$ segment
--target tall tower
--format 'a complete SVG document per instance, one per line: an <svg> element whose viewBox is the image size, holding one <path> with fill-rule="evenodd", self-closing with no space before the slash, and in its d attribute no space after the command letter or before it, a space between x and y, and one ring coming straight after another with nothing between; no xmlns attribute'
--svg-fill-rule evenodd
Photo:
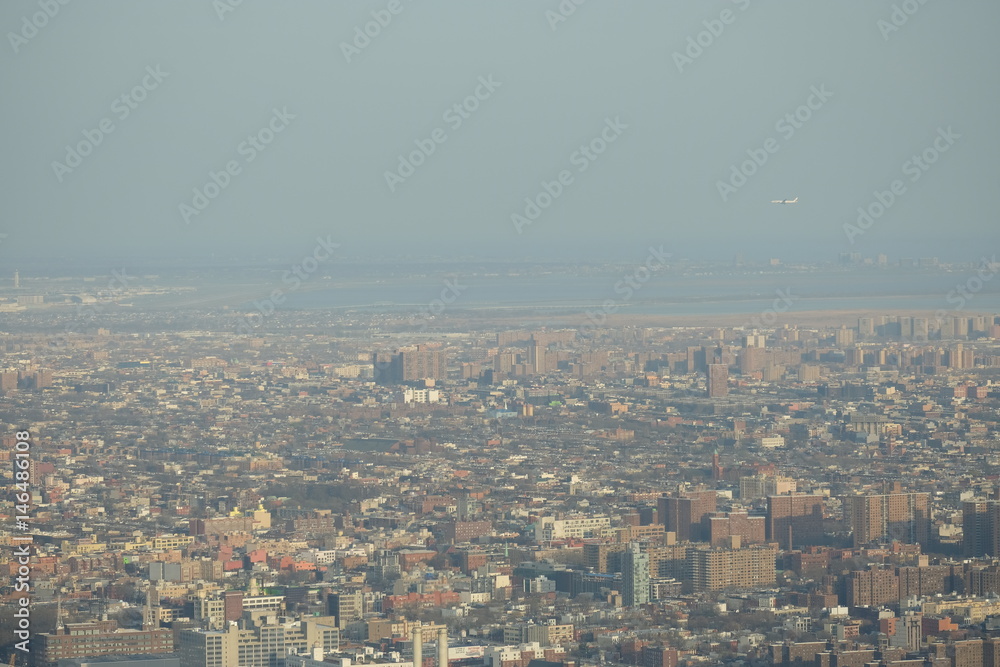
<svg viewBox="0 0 1000 667"><path fill-rule="evenodd" d="M627 606L636 606L649 602L650 577L649 560L649 554L641 552L639 543L631 543L629 551L625 553L622 562L623 590L623 603Z"/></svg>
<svg viewBox="0 0 1000 667"><path fill-rule="evenodd" d="M873 542L890 543L894 541L909 544L927 544L930 526L929 501L929 493L889 493L851 497L851 519L854 536L854 546L860 546Z"/></svg>
<svg viewBox="0 0 1000 667"><path fill-rule="evenodd" d="M15 269L13 277L13 286L16 290L20 287L19 274L19 270Z"/></svg>
<svg viewBox="0 0 1000 667"><path fill-rule="evenodd" d="M728 396L728 365L720 363L708 364L707 385L707 396L710 398L718 398Z"/></svg>
<svg viewBox="0 0 1000 667"><path fill-rule="evenodd" d="M528 350L528 364L531 368L531 373L538 374L544 373L546 369L545 352L545 348L532 338Z"/></svg>

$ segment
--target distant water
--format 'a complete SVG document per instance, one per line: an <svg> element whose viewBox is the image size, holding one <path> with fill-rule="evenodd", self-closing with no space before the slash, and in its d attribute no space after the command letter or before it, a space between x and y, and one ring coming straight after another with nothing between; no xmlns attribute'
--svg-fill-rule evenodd
<svg viewBox="0 0 1000 667"><path fill-rule="evenodd" d="M614 288L623 275L576 277L562 274L535 276L457 276L459 294L446 310L534 308L575 312L599 308L606 299L615 301L619 313L697 315L754 314L771 307L778 291L792 294L792 311L873 310L953 311L956 304L947 302L948 294L973 276L972 272L905 273L900 271L860 271L724 275L693 275L657 274L630 295ZM442 290L451 297L442 279L421 278L412 280L393 279L382 282L325 281L332 285L304 283L302 289L287 293L282 308L303 309L348 309L388 312L426 312L431 302L441 297ZM1000 312L1000 275L989 281L963 305L962 312Z"/></svg>

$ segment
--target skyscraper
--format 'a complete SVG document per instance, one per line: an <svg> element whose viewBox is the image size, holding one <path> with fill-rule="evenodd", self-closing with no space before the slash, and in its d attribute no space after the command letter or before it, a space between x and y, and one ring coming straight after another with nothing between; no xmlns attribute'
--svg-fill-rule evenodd
<svg viewBox="0 0 1000 667"><path fill-rule="evenodd" d="M716 512L707 519L709 530L708 541L714 546L727 546L732 536L739 536L743 545L764 543L766 531L766 520L764 516L750 516L747 511L734 510L729 512Z"/></svg>
<svg viewBox="0 0 1000 667"><path fill-rule="evenodd" d="M414 348L407 348L400 350L402 373L402 381L414 381L428 379L446 379L446 363L444 350L433 349L423 345L419 345Z"/></svg>
<svg viewBox="0 0 1000 667"><path fill-rule="evenodd" d="M854 545L859 546L874 542L886 543L896 541L912 544L918 543L926 545L930 535L929 493L892 493L886 494L851 497L851 522L854 533Z"/></svg>
<svg viewBox="0 0 1000 667"><path fill-rule="evenodd" d="M718 398L728 396L728 367L724 364L709 364L707 376L707 396L710 398Z"/></svg>
<svg viewBox="0 0 1000 667"><path fill-rule="evenodd" d="M623 603L627 606L635 606L649 602L650 582L650 576L649 555L641 551L639 543L631 543L629 551L623 554L622 563L623 585Z"/></svg>
<svg viewBox="0 0 1000 667"><path fill-rule="evenodd" d="M741 547L739 537L733 537L729 547L713 547L693 548L688 551L687 562L690 575L690 584L694 592L710 591L731 588L745 588L773 584L776 579L776 550L773 545L760 545Z"/></svg>
<svg viewBox="0 0 1000 667"><path fill-rule="evenodd" d="M767 496L767 507L766 538L770 541L779 543L783 549L791 549L795 545L809 545L823 535L823 496L800 494Z"/></svg>
<svg viewBox="0 0 1000 667"><path fill-rule="evenodd" d="M534 374L544 373L547 369L546 364L546 358L545 348L533 339L529 342L528 353L528 364Z"/></svg>
<svg viewBox="0 0 1000 667"><path fill-rule="evenodd" d="M1000 556L1000 502L993 500L971 500L963 502L963 553L967 556L977 557L982 556Z"/></svg>
<svg viewBox="0 0 1000 667"><path fill-rule="evenodd" d="M710 514L716 511L717 505L717 493L713 490L687 492L675 497L665 496L658 498L658 514L660 521L665 527L665 532L674 532L678 541L702 541L708 539L707 519Z"/></svg>
<svg viewBox="0 0 1000 667"><path fill-rule="evenodd" d="M389 354L381 352L374 353L373 358L374 368L373 372L375 381L381 385L396 384L430 379L437 380L446 379L447 367L446 354L444 350L436 349L423 345L418 345L401 349L395 354Z"/></svg>
<svg viewBox="0 0 1000 667"><path fill-rule="evenodd" d="M858 333L859 337L873 337L875 334L875 323L873 318L869 317L864 317L862 318L858 318Z"/></svg>

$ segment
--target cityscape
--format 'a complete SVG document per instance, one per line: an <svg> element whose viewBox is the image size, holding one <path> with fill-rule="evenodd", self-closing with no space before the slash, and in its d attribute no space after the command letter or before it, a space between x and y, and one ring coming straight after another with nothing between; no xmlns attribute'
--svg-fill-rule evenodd
<svg viewBox="0 0 1000 667"><path fill-rule="evenodd" d="M0 116L0 477L0 666L39 667L1000 667L1000 236L996 200L1000 139L996 0L835 2L534 0L467 1L7 0L0 2Z"/></svg>
<svg viewBox="0 0 1000 667"><path fill-rule="evenodd" d="M115 268L106 279L13 274L0 291L6 325L0 402L7 420L30 432L3 436L10 483L16 489L19 444L30 440L28 509L8 502L6 521L23 515L31 529L5 531L11 551L31 539L32 657L34 665L380 665L525 666L757 664L971 664L1000 655L992 621L1000 613L1000 482L1000 314L953 308L944 293L920 297L946 308L910 314L797 310L793 286L759 313L719 317L742 323L698 325L705 315L645 316L640 326L608 307L568 309L548 303L498 311L465 302L480 275L427 263L424 276L444 275L423 305L364 304L345 309L264 309L259 298L231 306L177 306L178 298L200 304L231 282L226 271L196 290L180 272L170 279ZM807 275L871 271L949 286L965 276L991 277L1000 265L954 266L932 259L896 261L845 254L822 266L736 260L725 265L664 259L659 280L742 272L791 286ZM11 556L3 620L15 656L18 559ZM502 269L509 275L560 274L566 266L537 264ZM965 292L971 304L996 305L997 294L972 282ZM622 266L593 263L575 271L614 278ZM314 280L343 290L332 264Z"/></svg>

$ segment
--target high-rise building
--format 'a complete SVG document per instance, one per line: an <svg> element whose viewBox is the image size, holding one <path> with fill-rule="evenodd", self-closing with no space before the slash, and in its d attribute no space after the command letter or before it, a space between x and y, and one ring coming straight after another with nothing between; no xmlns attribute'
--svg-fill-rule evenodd
<svg viewBox="0 0 1000 667"><path fill-rule="evenodd" d="M406 348L400 351L403 381L414 381L428 379L433 379L437 380L446 379L446 356L443 350L430 348L421 344L413 348Z"/></svg>
<svg viewBox="0 0 1000 667"><path fill-rule="evenodd" d="M913 317L900 317L898 322L899 326L899 336L904 340L908 340L913 338L914 331L913 328Z"/></svg>
<svg viewBox="0 0 1000 667"><path fill-rule="evenodd" d="M376 352L372 354L373 368L373 378L376 383L380 385L388 385L401 383L402 379L401 358L398 354L392 354L384 352Z"/></svg>
<svg viewBox="0 0 1000 667"><path fill-rule="evenodd" d="M739 359L739 366L741 374L746 374L761 370L764 366L767 359L767 352L761 347L750 346L742 349Z"/></svg>
<svg viewBox="0 0 1000 667"><path fill-rule="evenodd" d="M795 545L810 545L823 535L823 496L801 494L767 496L767 521L766 538L770 541L779 543L783 549L791 549Z"/></svg>
<svg viewBox="0 0 1000 667"><path fill-rule="evenodd" d="M858 333L859 337L873 337L875 334L875 322L873 318L869 317L858 318Z"/></svg>
<svg viewBox="0 0 1000 667"><path fill-rule="evenodd" d="M717 493L713 490L686 492L677 496L664 496L658 499L658 517L667 532L674 532L678 541L702 541L708 539L707 519L710 514L716 511L717 505Z"/></svg>
<svg viewBox="0 0 1000 667"><path fill-rule="evenodd" d="M854 532L854 545L859 546L871 543L888 543L894 541L912 544L927 544L930 528L929 493L891 493L878 495L856 496L850 498L852 528Z"/></svg>
<svg viewBox="0 0 1000 667"><path fill-rule="evenodd" d="M598 540L593 540L584 543L583 548L584 565L591 568L598 573L612 573L620 571L622 555L626 550L628 544L620 543L610 543Z"/></svg>
<svg viewBox="0 0 1000 667"><path fill-rule="evenodd" d="M639 543L631 543L628 550L623 554L622 563L623 587L623 603L627 606L636 606L649 602L650 584L650 576L649 555L641 551Z"/></svg>
<svg viewBox="0 0 1000 667"><path fill-rule="evenodd" d="M954 337L962 339L968 338L969 330L969 318L952 318Z"/></svg>
<svg viewBox="0 0 1000 667"><path fill-rule="evenodd" d="M688 569L692 591L697 592L720 590L730 588L746 588L773 584L776 580L776 550L773 545L758 545L741 547L738 537L733 537L729 547L713 547L693 548L688 551Z"/></svg>
<svg viewBox="0 0 1000 667"><path fill-rule="evenodd" d="M838 347L842 347L850 345L854 342L854 329L849 329L845 326L843 326L835 332L835 342Z"/></svg>
<svg viewBox="0 0 1000 667"><path fill-rule="evenodd" d="M964 369L964 362L963 345L959 343L948 352L948 367L951 369Z"/></svg>
<svg viewBox="0 0 1000 667"><path fill-rule="evenodd" d="M53 371L46 369L41 369L33 373L31 380L32 387L35 389L41 389L51 387L53 383Z"/></svg>
<svg viewBox="0 0 1000 667"><path fill-rule="evenodd" d="M993 500L971 500L963 502L963 555L974 557L985 556L1000 556L1000 502Z"/></svg>
<svg viewBox="0 0 1000 667"><path fill-rule="evenodd" d="M731 536L739 536L743 545L764 543L766 531L765 526L766 522L764 516L750 516L746 510L724 513L715 513L708 518L709 532L709 542L714 546L725 546L730 543Z"/></svg>
<svg viewBox="0 0 1000 667"><path fill-rule="evenodd" d="M533 338L529 343L528 350L528 365L534 374L540 374L546 372L547 368L546 363L546 348Z"/></svg>
<svg viewBox="0 0 1000 667"><path fill-rule="evenodd" d="M873 568L868 570L851 572L846 581L846 600L849 607L870 607L899 602L899 579L894 568Z"/></svg>
<svg viewBox="0 0 1000 667"><path fill-rule="evenodd" d="M446 380L447 374L446 352L442 350L423 345L418 345L413 347L404 348L393 354L378 352L374 353L373 358L374 367L373 371L374 379L377 383L385 385L424 380Z"/></svg>
<svg viewBox="0 0 1000 667"><path fill-rule="evenodd" d="M939 338L942 340L949 340L955 338L954 320L951 318L946 318L942 320L937 320L939 327L938 326Z"/></svg>
<svg viewBox="0 0 1000 667"><path fill-rule="evenodd" d="M821 369L819 365L813 364L803 364L799 367L798 374L798 379L802 382L819 382L821 375Z"/></svg>
<svg viewBox="0 0 1000 667"><path fill-rule="evenodd" d="M707 396L710 398L718 398L728 396L728 367L724 364L709 364L707 376Z"/></svg>
<svg viewBox="0 0 1000 667"><path fill-rule="evenodd" d="M687 365L687 373L701 372L707 370L707 350L703 347L688 347L686 351Z"/></svg>
<svg viewBox="0 0 1000 667"><path fill-rule="evenodd" d="M0 371L0 393L4 393L16 390L18 386L19 374L17 370L9 370L5 371Z"/></svg>
<svg viewBox="0 0 1000 667"><path fill-rule="evenodd" d="M345 629L350 622L361 619L364 615L364 593L359 589L353 590L343 590L329 595L327 599L327 614L336 617L337 628Z"/></svg>

